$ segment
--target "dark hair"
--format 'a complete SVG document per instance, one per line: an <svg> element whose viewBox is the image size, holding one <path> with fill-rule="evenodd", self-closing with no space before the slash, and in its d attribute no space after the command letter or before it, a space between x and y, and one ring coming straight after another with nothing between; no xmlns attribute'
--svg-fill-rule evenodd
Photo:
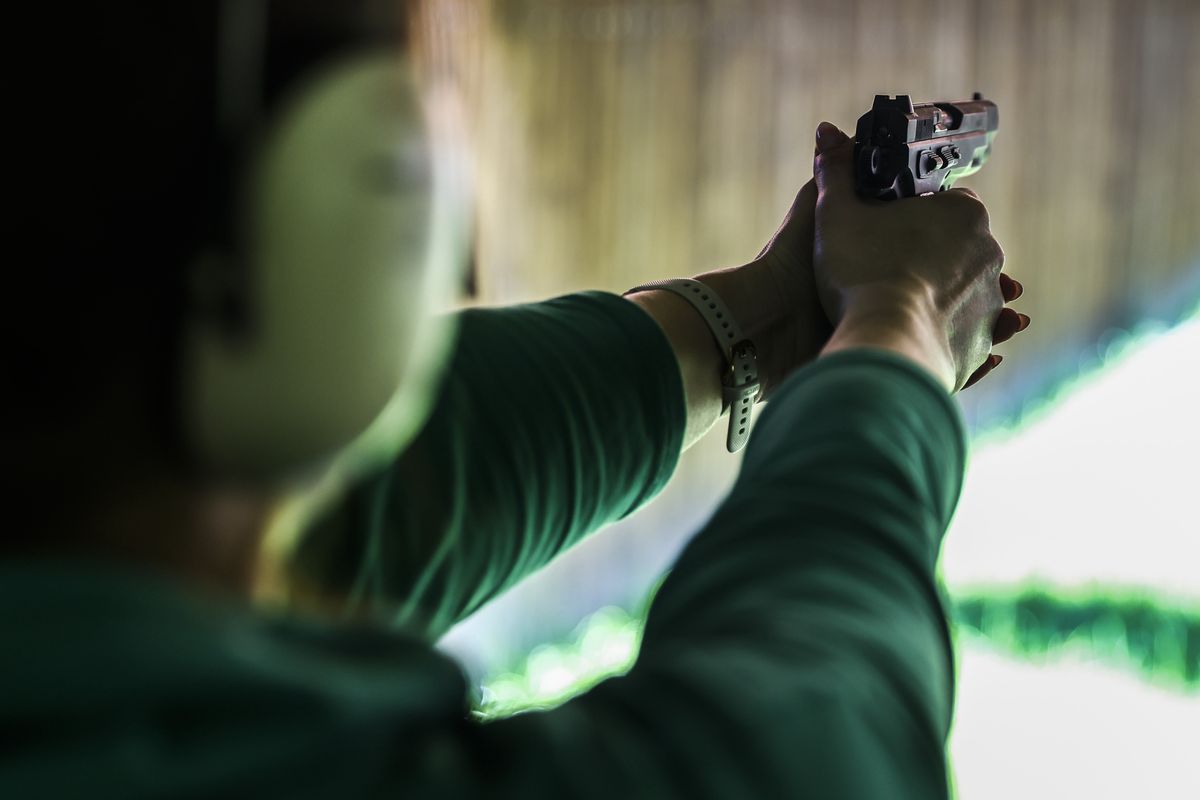
<svg viewBox="0 0 1200 800"><path fill-rule="evenodd" d="M222 2L135 3L118 1L32 8L19 58L24 62L9 115L15 122L11 195L18 206L9 258L16 288L9 287L5 337L12 352L8 381L16 396L9 456L30 487L70 478L71 465L120 455L81 452L96 445L144 451L161 445L174 413L175 359L185 300L186 267L219 227L228 202L229 149L221 147L217 117L217 56ZM267 111L310 66L371 37L395 37L402 26L401 4L388 3L390 21L380 25L380 3L355 1L276 0L267 3L267 47L262 64L262 108Z"/></svg>

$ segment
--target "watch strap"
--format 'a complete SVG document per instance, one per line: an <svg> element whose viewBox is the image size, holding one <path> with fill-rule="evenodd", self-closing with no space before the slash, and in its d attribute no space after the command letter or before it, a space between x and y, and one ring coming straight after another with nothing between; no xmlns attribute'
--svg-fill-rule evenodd
<svg viewBox="0 0 1200 800"><path fill-rule="evenodd" d="M675 278L649 282L627 290L624 295L653 290L669 291L688 301L700 314L708 326L726 360L726 369L722 377L722 411L729 410L729 425L727 433L727 450L732 453L741 449L748 440L753 406L761 392L757 362L757 353L753 343L748 339L719 295L704 283L692 279Z"/></svg>

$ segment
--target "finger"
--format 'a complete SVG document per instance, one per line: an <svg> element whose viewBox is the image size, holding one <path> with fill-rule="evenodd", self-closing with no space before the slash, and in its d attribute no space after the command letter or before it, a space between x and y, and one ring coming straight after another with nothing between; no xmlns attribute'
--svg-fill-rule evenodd
<svg viewBox="0 0 1200 800"><path fill-rule="evenodd" d="M990 217L985 205L976 193L964 188L953 188L949 190L930 195L926 198L930 201L954 207L968 219L984 228L990 228Z"/></svg>
<svg viewBox="0 0 1200 800"><path fill-rule="evenodd" d="M963 390L975 384L997 367L1003 360L1003 356L996 354L991 354L985 361L971 376L963 386Z"/></svg>
<svg viewBox="0 0 1200 800"><path fill-rule="evenodd" d="M947 191L965 194L977 200L981 199L977 192L968 187L955 187Z"/></svg>
<svg viewBox="0 0 1200 800"><path fill-rule="evenodd" d="M776 250L786 257L800 253L811 254L814 234L814 210L817 194L817 188L814 180L809 180L798 192L780 227L759 254L758 259L771 250Z"/></svg>
<svg viewBox="0 0 1200 800"><path fill-rule="evenodd" d="M981 379L987 375L991 368L990 360L977 369L969 378L960 391L965 390L978 383Z"/></svg>
<svg viewBox="0 0 1200 800"><path fill-rule="evenodd" d="M993 329L992 344L998 344L1007 341L1022 329L1022 315L1010 308L1003 308L998 316Z"/></svg>
<svg viewBox="0 0 1200 800"><path fill-rule="evenodd" d="M1023 288L1022 284L1009 276L1005 273L1001 273L1000 278L1000 285L1003 296L1006 303L1016 301L1023 293Z"/></svg>
<svg viewBox="0 0 1200 800"><path fill-rule="evenodd" d="M855 197L855 184L853 164L853 143L848 136L831 123L823 122L817 127L817 153L814 163L814 174L818 189L821 197L837 201L848 200Z"/></svg>

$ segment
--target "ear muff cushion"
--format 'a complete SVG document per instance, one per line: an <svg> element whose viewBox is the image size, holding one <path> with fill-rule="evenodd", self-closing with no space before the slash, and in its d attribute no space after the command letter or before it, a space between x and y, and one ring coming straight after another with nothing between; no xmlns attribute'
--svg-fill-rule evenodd
<svg viewBox="0 0 1200 800"><path fill-rule="evenodd" d="M248 230L243 258L249 273L252 330L245 340L232 342L204 324L193 325L186 338L183 418L188 442L198 460L216 471L276 475L320 464L359 437L388 409L394 438L405 428L404 416L419 417L432 389L411 384L431 382L431 363L444 357L446 332L429 329L432 314L444 306L447 287L454 279L458 231L440 181L410 74L395 57L370 56L340 63L313 76L282 108L251 170L247 188Z"/></svg>

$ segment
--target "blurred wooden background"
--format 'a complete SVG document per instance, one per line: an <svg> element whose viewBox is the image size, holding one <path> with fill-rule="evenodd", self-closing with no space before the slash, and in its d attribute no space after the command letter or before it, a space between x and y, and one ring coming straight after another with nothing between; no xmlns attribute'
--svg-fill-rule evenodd
<svg viewBox="0 0 1200 800"><path fill-rule="evenodd" d="M480 192L478 227L478 300L485 303L517 302L585 288L620 290L648 278L689 274L751 258L773 231L798 187L811 176L812 132L822 118L850 129L876 93L909 93L919 100L962 98L979 89L1001 106L1001 128L993 160L970 182L987 201L1012 273L1030 289L1021 306L1036 320L1004 367L979 394L1002 393L1023 370L1058 372L1105 329L1130 325L1143 315L1172 316L1200 290L1200 166L1200 3L1192 0L703 0L684 3L623 0L424 0L459 58L470 101Z"/></svg>
<svg viewBox="0 0 1200 800"><path fill-rule="evenodd" d="M1033 316L1033 326L1017 342L1003 347L1005 366L963 399L970 415L988 419L1074 373L1099 340L1146 317L1174 318L1200 298L1200 4L1192 0L701 0L692 3L613 0L425 0L430 28L452 52L468 95L479 185L477 289L479 302L508 304L591 287L618 291L647 279L693 273L751 259L774 230L799 186L811 176L813 129L824 118L850 130L876 93L908 93L916 100L961 99L977 89L1000 105L1001 126L992 160L970 183L986 200L1011 273L1027 286L1019 307ZM693 501L721 493L737 465L713 435L686 456L674 485L633 527L687 527L708 513ZM570 580L579 596L579 568Z"/></svg>

